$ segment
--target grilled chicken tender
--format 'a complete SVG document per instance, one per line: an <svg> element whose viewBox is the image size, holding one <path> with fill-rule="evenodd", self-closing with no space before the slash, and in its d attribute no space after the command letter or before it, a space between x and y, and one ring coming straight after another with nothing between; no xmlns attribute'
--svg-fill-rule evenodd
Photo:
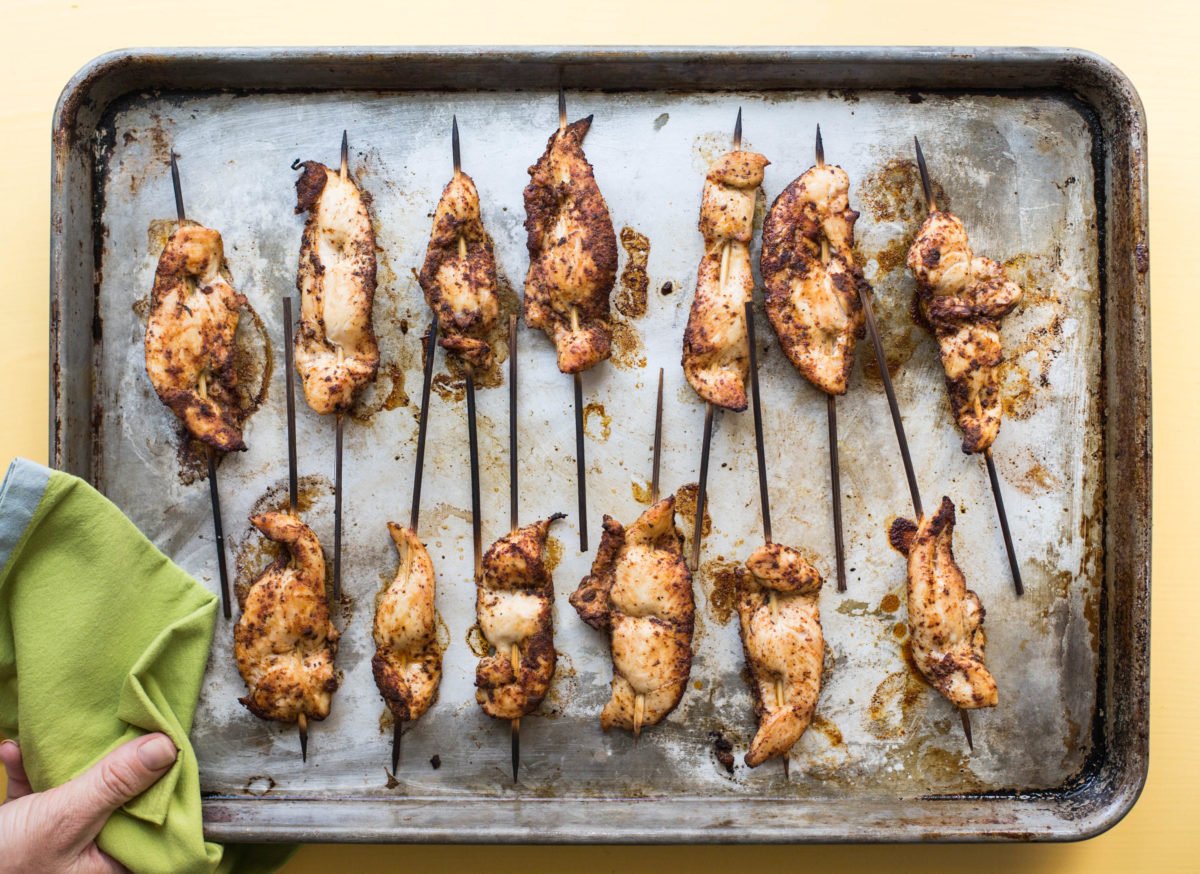
<svg viewBox="0 0 1200 874"><path fill-rule="evenodd" d="M907 264L918 283L918 303L937 340L952 408L963 436L962 448L965 453L985 452L996 440L1001 422L1000 367L1004 359L998 321L1016 307L1022 296L1021 288L1006 278L1002 266L993 260L973 255L963 223L950 212L936 211L928 215L908 253Z"/></svg>
<svg viewBox="0 0 1200 874"><path fill-rule="evenodd" d="M372 664L376 684L396 720L403 722L419 719L432 704L441 678L442 649L436 638L435 575L432 562L425 547L411 529L390 521L388 526L399 556L399 563L394 580L383 593L376 610L373 633L376 649Z"/></svg>
<svg viewBox="0 0 1200 874"><path fill-rule="evenodd" d="M234 634L234 649L237 666L249 693L238 700L259 718L295 723L300 715L321 721L329 714L332 695L339 685L333 667L339 634L331 622L325 592L325 562L320 544L311 529L294 516L281 512L268 512L249 519L263 535L285 547L285 554L268 566L249 588Z"/></svg>
<svg viewBox="0 0 1200 874"><path fill-rule="evenodd" d="M602 538L590 575L584 578L569 600L585 623L610 633L613 668L612 696L601 712L600 723L605 731L614 726L637 733L643 725L656 725L677 706L686 688L690 672L695 609L691 574L682 554L682 539L675 526L675 500L673 495L650 506L627 530L613 517L604 516Z"/></svg>
<svg viewBox="0 0 1200 874"><path fill-rule="evenodd" d="M476 677L476 699L486 714L499 719L517 719L536 710L547 692L555 670L556 656L553 639L553 579L546 563L546 542L551 524L563 515L557 514L547 519L518 529L495 542L483 557L481 578L478 582L476 611L480 629L493 651L478 663Z"/></svg>
<svg viewBox="0 0 1200 874"><path fill-rule="evenodd" d="M191 436L222 452L246 450L241 430L243 411L238 400L235 338L240 311L246 304L246 298L234 290L227 278L222 239L218 231L193 224L183 224L170 236L159 259L151 299L151 308L144 342L147 373L160 400L180 419Z"/></svg>
<svg viewBox="0 0 1200 874"><path fill-rule="evenodd" d="M749 355L744 305L751 298L754 286L750 254L756 202L768 160L760 154L738 150L723 155L710 166L703 192L699 228L705 242L705 251L699 265L696 290L685 331L682 364L689 383L703 400L727 409L742 411L748 406L744 382L748 374Z"/></svg>
<svg viewBox="0 0 1200 874"><path fill-rule="evenodd" d="M927 680L953 704L962 709L975 709L996 706L998 699L997 685L984 662L985 635L982 626L986 613L976 593L966 587L964 575L954 559L952 545L955 511L949 497L943 497L938 511L918 524L906 519L896 519L889 532L890 544L908 558L908 609L913 659Z"/></svg>
<svg viewBox="0 0 1200 874"><path fill-rule="evenodd" d="M609 212L581 146L593 119L589 116L552 134L542 157L528 170L531 180L524 192L527 239L530 264L525 283L524 313L527 325L544 330L556 346L559 371L572 374L586 370L611 356L610 294L615 283L617 263L616 237Z"/></svg>
<svg viewBox="0 0 1200 874"><path fill-rule="evenodd" d="M477 367L485 369L491 366L493 353L486 336L495 323L499 312L496 269L492 241L482 222L478 191L470 176L459 170L445 187L435 213L432 232L419 280L428 304L437 316L441 331L439 345Z"/></svg>
<svg viewBox="0 0 1200 874"><path fill-rule="evenodd" d="M749 573L741 577L737 604L743 648L750 671L759 726L744 760L752 768L770 759L786 755L803 734L812 720L820 691L823 666L824 642L819 610L818 598L823 581L818 572L794 548L769 543L756 550L745 563Z"/></svg>
<svg viewBox="0 0 1200 874"><path fill-rule="evenodd" d="M816 387L829 395L845 395L856 343L865 333L865 317L857 291L865 281L853 257L854 226L859 214L849 207L849 178L843 169L833 165L813 166L781 192L773 204L764 224L760 265L765 287L766 311L782 347L792 364ZM822 238L827 242L828 264L822 261Z"/></svg>
<svg viewBox="0 0 1200 874"><path fill-rule="evenodd" d="M361 388L375 377L380 357L371 319L376 283L375 236L363 194L354 180L311 160L302 164L303 171L297 182L297 213L309 212L302 238L297 283L301 296L301 316L295 339L295 362L309 406L319 414L347 411Z"/></svg>

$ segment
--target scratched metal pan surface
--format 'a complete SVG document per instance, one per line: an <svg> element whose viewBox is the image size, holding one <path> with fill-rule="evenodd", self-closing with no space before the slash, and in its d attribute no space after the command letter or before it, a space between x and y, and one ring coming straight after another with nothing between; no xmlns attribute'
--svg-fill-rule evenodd
<svg viewBox="0 0 1200 874"><path fill-rule="evenodd" d="M258 404L245 429L250 451L224 458L219 470L231 568L243 588L271 557L246 520L252 510L283 503L287 484L280 300L293 289L302 219L294 213L294 159L335 162L342 129L349 130L351 169L370 196L380 252L375 318L382 351L380 374L345 426L344 601L335 606L341 681L330 718L312 726L308 765L301 764L295 728L258 721L236 701L245 690L231 660L232 622L219 621L192 735L201 770L207 833L214 839L457 841L714 841L1074 839L1105 829L1133 805L1145 774L1148 697L1149 395L1144 125L1137 96L1120 73L1096 56L1065 50L885 49L138 50L97 59L68 86L56 114L53 223L53 459L95 483L165 552L213 590L217 585L207 483L146 377L141 346L154 267L174 217L167 156L178 151L189 218L221 230L232 277L253 311L241 334L243 375ZM598 728L611 671L605 638L582 624L565 601L591 563L579 550L571 389L542 333L520 330L521 520L567 512L552 534L559 670L542 709L522 722L521 781L510 780L508 726L485 718L473 699L476 659L463 378L438 353L420 531L436 564L445 671L436 705L405 733L400 771L387 774L391 727L370 673L372 606L397 564L385 522L407 521L420 393L421 337L430 318L414 276L423 258L433 206L450 173L450 114L458 114L465 169L478 184L509 307L526 271L521 190L556 121L554 85L562 72L570 117L596 116L585 145L623 244L613 360L584 375L591 547L605 512L629 524L648 504L655 382L666 368L663 490L682 490L680 527L690 533L703 409L679 370L680 344L702 246L695 224L706 165L727 148L736 109L743 109L746 146L767 155L766 204L811 163L814 126L821 123L827 157L850 172L863 269L870 282L926 506L949 494L959 512L956 556L987 609L988 658L1000 686L1000 706L975 714L975 754L969 755L953 709L916 676L906 660L905 564L886 542L888 522L911 509L881 382L865 342L839 413L849 591L822 590L827 667L816 720L794 751L789 783L776 762L749 771L740 761L755 727L730 594L731 571L762 541L750 415L718 414L710 480L711 527L696 582L697 622L691 683L679 708L639 741ZM1028 594L1014 597L982 460L961 454L934 345L909 313L914 288L903 259L923 213L910 139L924 143L941 202L964 218L976 250L1003 262L1025 291L1024 304L1004 322L1006 419L995 452ZM785 361L760 311L765 426L776 539L805 549L828 579L833 573L825 404ZM507 531L507 393L499 373L485 375L479 398L485 542ZM331 551L334 424L297 402L303 515ZM733 744L732 774L717 760L715 737Z"/></svg>

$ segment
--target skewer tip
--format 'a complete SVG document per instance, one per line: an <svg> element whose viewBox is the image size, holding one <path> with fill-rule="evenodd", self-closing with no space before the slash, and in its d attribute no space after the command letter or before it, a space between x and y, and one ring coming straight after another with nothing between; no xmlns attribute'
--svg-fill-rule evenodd
<svg viewBox="0 0 1200 874"><path fill-rule="evenodd" d="M959 712L962 725L970 751L974 753L972 726L968 710L960 709Z"/></svg>
<svg viewBox="0 0 1200 874"><path fill-rule="evenodd" d="M513 782L517 784L520 761L520 719L515 719L511 721L511 758Z"/></svg>
<svg viewBox="0 0 1200 874"><path fill-rule="evenodd" d="M307 763L308 734L307 717L303 713L298 716L298 730L302 756L302 762Z"/></svg>
<svg viewBox="0 0 1200 874"><path fill-rule="evenodd" d="M816 163L818 167L824 166L825 161L823 141L820 125L818 123L816 127L815 149Z"/></svg>
<svg viewBox="0 0 1200 874"><path fill-rule="evenodd" d="M739 106L736 119L733 136L733 146L735 150L740 150L742 143L742 108Z"/></svg>
<svg viewBox="0 0 1200 874"><path fill-rule="evenodd" d="M186 220L181 185L181 180L180 173L177 161L177 154L172 150L170 156L170 169L178 222L181 224Z"/></svg>
<svg viewBox="0 0 1200 874"><path fill-rule="evenodd" d="M918 138L915 135L913 139L920 177L924 196L928 212L933 212L937 211L937 207L934 197L930 178L925 157Z"/></svg>
<svg viewBox="0 0 1200 874"><path fill-rule="evenodd" d="M790 753L785 753L782 759L783 774L785 782L790 782Z"/></svg>
<svg viewBox="0 0 1200 874"><path fill-rule="evenodd" d="M395 719L393 729L393 737L391 755L392 772L394 776L397 771L400 758L402 742L403 722Z"/></svg>
<svg viewBox="0 0 1200 874"><path fill-rule="evenodd" d="M340 174L344 179L348 173L348 132L344 129L343 132L340 149Z"/></svg>
<svg viewBox="0 0 1200 874"><path fill-rule="evenodd" d="M560 77L558 91L558 113L560 130L565 128L567 124L567 116L565 92L560 73Z"/></svg>
<svg viewBox="0 0 1200 874"><path fill-rule="evenodd" d="M452 142L453 170L456 175L461 172L460 138L456 115L452 116Z"/></svg>

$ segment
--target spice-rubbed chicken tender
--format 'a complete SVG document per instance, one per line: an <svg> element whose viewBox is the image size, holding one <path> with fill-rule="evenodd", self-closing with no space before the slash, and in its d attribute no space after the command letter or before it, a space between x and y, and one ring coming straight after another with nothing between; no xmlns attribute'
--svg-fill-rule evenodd
<svg viewBox="0 0 1200 874"><path fill-rule="evenodd" d="M938 342L949 398L963 437L962 448L967 454L988 450L998 436L1002 415L1000 380L1003 357L999 320L1017 307L1022 295L1020 287L1006 278L1001 264L972 252L963 223L950 212L934 211L926 218L908 254L907 265L918 282L918 303Z"/></svg>
<svg viewBox="0 0 1200 874"><path fill-rule="evenodd" d="M296 517L283 512L270 512L252 517L250 522L266 537L282 545L286 552L263 571L250 587L234 635L235 661L249 693L239 701L260 718L294 723L301 715L321 721L329 714L332 695L339 685L333 668L339 633L331 622L325 592L325 560L315 533Z"/></svg>
<svg viewBox="0 0 1200 874"><path fill-rule="evenodd" d="M974 709L996 706L998 699L997 685L984 662L985 635L982 627L986 613L976 593L966 587L965 577L954 559L952 544L955 515L954 504L944 496L938 511L918 524L906 519L896 519L889 532L890 544L908 558L908 611L913 659L927 680L953 704L962 709Z"/></svg>
<svg viewBox="0 0 1200 874"><path fill-rule="evenodd" d="M865 316L857 290L866 282L854 261L854 226L859 214L848 207L849 177L839 166L823 165L812 167L783 190L773 204L764 223L761 268L765 289L766 311L782 347L792 364L817 388L830 395L844 395L857 341L864 335ZM822 258L822 237L827 243L828 262Z"/></svg>
<svg viewBox="0 0 1200 874"><path fill-rule="evenodd" d="M822 582L820 575L796 550L777 544L766 544L754 552L746 562L748 573L741 578L737 604L743 648L750 671L759 726L744 760L750 768L787 754L807 729L814 714L821 687L824 647L818 600Z"/></svg>
<svg viewBox="0 0 1200 874"><path fill-rule="evenodd" d="M687 686L692 658L691 648L695 614L691 574L682 555L682 539L675 526L675 500L673 495L652 505L627 529L609 515L604 517L602 539L589 576L583 579L569 601L583 620L596 629L610 632L613 669L612 696L601 712L600 721L605 731L614 726L638 733L643 725L656 725L677 706Z"/></svg>
<svg viewBox="0 0 1200 874"><path fill-rule="evenodd" d="M768 160L758 153L736 150L719 157L709 168L702 198L699 226L706 247L698 269L696 290L685 331L682 364L689 383L704 401L739 412L747 407L745 382L748 372L748 352L744 305L752 296L754 285L750 255L756 201Z"/></svg>
<svg viewBox="0 0 1200 874"><path fill-rule="evenodd" d="M301 317L295 339L295 365L302 379L306 401L319 414L347 411L360 389L375 377L379 362L379 352L372 324L372 310L376 285L376 241L365 199L354 179L311 160L302 164L303 172L297 181L297 213L309 212L302 238L297 286L301 294Z"/></svg>
<svg viewBox="0 0 1200 874"><path fill-rule="evenodd" d="M551 524L563 515L557 514L547 519L520 528L496 541L483 556L481 577L478 582L476 611L480 629L493 651L479 662L476 675L476 699L486 714L495 718L509 720L518 719L535 711L547 693L557 663L553 637L553 579L546 562L546 543Z"/></svg>
<svg viewBox="0 0 1200 874"><path fill-rule="evenodd" d="M496 268L492 241L482 222L478 192L470 176L458 170L445 188L434 215L432 232L419 280L428 304L438 318L441 335L438 345L462 356L464 360L479 368L489 368L493 360L493 351L485 338L495 323L499 313Z"/></svg>
<svg viewBox="0 0 1200 874"><path fill-rule="evenodd" d="M569 374L586 370L611 356L610 295L616 279L617 259L616 237L609 211L581 146L593 120L590 116L555 132L549 139L545 153L529 171L531 180L524 192L527 240L530 263L525 282L524 312L527 325L544 330L556 346L559 371Z"/></svg>
<svg viewBox="0 0 1200 874"><path fill-rule="evenodd" d="M169 238L158 262L144 344L147 374L159 398L176 415L193 437L222 452L246 450L241 430L244 411L239 406L235 340L240 311L246 304L246 298L235 291L228 281L221 236L216 230L193 224L181 224Z"/></svg>
<svg viewBox="0 0 1200 874"><path fill-rule="evenodd" d="M373 636L376 646L372 667L376 683L387 705L397 720L404 722L419 719L433 702L441 677L442 651L436 637L435 582L434 567L426 549L411 529L390 521L388 527L398 552L399 562L394 579L382 595L375 613Z"/></svg>

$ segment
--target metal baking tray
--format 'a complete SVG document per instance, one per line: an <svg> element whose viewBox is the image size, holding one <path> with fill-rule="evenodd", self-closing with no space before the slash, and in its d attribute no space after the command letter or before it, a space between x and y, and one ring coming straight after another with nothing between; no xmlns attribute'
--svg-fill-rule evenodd
<svg viewBox="0 0 1200 874"><path fill-rule="evenodd" d="M266 559L245 518L253 506L280 500L285 485L280 296L293 293L301 219L293 214L293 159L335 160L341 129L349 129L353 168L372 198L381 251L376 318L384 357L379 381L347 428L346 602L338 608L343 679L330 719L314 726L308 766L300 764L294 729L258 721L235 702L242 689L231 659L231 623L220 622L193 730L209 837L219 840L615 842L1062 840L1092 836L1117 822L1136 800L1147 770L1151 469L1145 119L1136 92L1120 72L1094 54L1064 49L885 48L705 49L654 48L404 49L127 50L95 59L68 84L56 111L53 136L51 456L58 467L92 480L159 546L209 587L216 587L207 490L186 462L172 418L151 394L140 351L145 301L173 209L166 155L179 151L189 215L222 231L234 280L258 315L247 378L266 382L263 403L246 428L251 451L224 459L221 475L230 552L244 584ZM450 173L449 120L458 113L466 168L478 182L504 281L517 290L524 272L521 189L556 120L554 92L561 75L572 117L597 116L586 145L618 230L628 226L649 239L649 299L640 317L636 292L621 289L615 360L587 374L591 539L604 512L631 521L646 502L656 368L667 368L665 488L695 482L702 409L677 366L701 243L695 224L705 164L725 147L736 108L744 108L747 145L768 155L767 201L810 164L814 125L821 122L828 156L851 172L865 274L871 279L926 502L950 493L960 508L957 555L988 610L989 659L1000 681L1001 706L976 718L977 753L968 757L951 708L913 677L904 660L903 561L886 545L885 526L908 502L883 394L866 345L840 410L849 592L822 592L829 665L816 722L794 752L791 783L777 765L726 773L713 751L714 732L743 752L754 726L735 623L728 620L728 569L760 541L750 418L722 414L714 441L711 533L697 580L698 626L693 684L676 713L640 740L600 733L597 717L611 675L605 640L578 621L565 600L588 568L571 517L556 530L558 677L539 715L523 721L522 780L510 784L506 727L483 717L473 700L471 549L462 386L441 362L433 404L421 531L437 565L447 665L438 703L404 737L404 761L394 781L386 774L390 731L369 670L371 605L396 563L383 522L407 518L425 306L415 282L437 196ZM1007 418L996 450L1029 594L1014 598L981 460L960 454L933 345L911 320L903 254L922 216L910 140L919 134L949 205L967 221L976 249L1005 262L1027 290L1026 304L1005 322ZM777 538L808 550L828 576L831 545L823 403L786 363L763 324L766 424ZM571 391L544 336L522 330L522 518L575 509ZM309 519L327 547L331 540L332 424L299 405L299 452ZM485 388L479 398L486 539L506 526L506 392Z"/></svg>

